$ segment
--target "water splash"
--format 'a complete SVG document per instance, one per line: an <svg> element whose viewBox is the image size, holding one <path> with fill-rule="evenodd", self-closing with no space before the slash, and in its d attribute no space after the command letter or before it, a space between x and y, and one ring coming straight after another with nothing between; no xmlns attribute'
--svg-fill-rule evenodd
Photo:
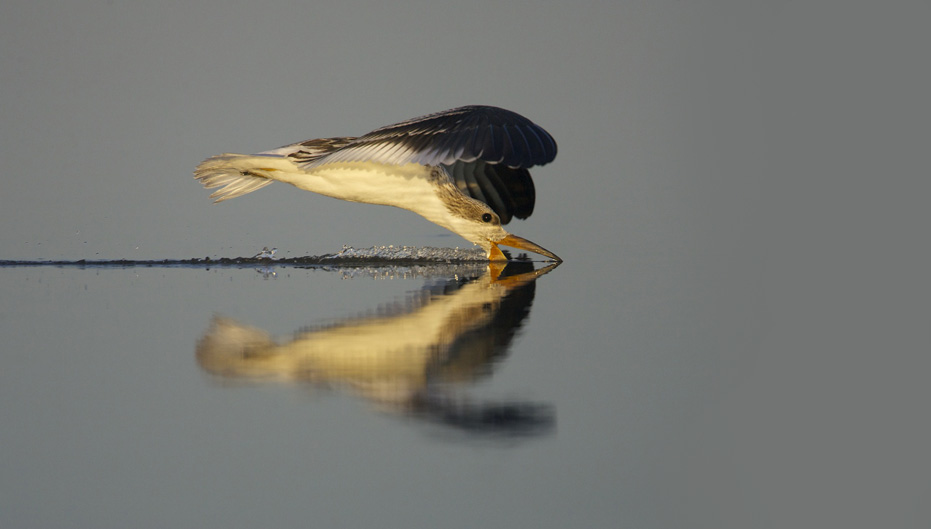
<svg viewBox="0 0 931 529"><path fill-rule="evenodd" d="M468 249L450 248L402 246L398 247L390 246L374 246L369 248L357 249L350 246L344 246L342 250L329 258L334 259L368 259L380 261L403 260L434 261L439 262L487 261L484 251L478 248Z"/></svg>
<svg viewBox="0 0 931 529"><path fill-rule="evenodd" d="M49 266L58 267L97 268L162 267L208 268L223 267L281 266L358 267L428 267L446 264L451 265L483 266L488 264L482 249L470 249L400 246L389 245L358 249L346 245L339 253L314 256L275 258L277 248L265 249L252 257L210 257L183 259L142 260L130 259L30 260L0 260L0 268Z"/></svg>

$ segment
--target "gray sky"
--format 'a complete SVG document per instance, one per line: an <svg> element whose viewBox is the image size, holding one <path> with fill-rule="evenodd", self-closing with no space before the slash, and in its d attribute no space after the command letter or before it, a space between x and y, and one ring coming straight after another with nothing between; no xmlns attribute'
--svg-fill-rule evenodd
<svg viewBox="0 0 931 529"><path fill-rule="evenodd" d="M795 183L814 191L794 217L815 221L834 179L863 186L865 194L884 157L902 164L905 143L888 141L890 130L916 142L921 111L906 104L928 93L920 10L818 3L803 8L760 3L606 2L592 4L500 2L341 2L334 7L274 0L260 3L58 1L6 2L0 10L0 113L0 147L5 165L0 196L0 259L152 258L250 255L267 244L297 255L328 253L348 245L401 244L468 246L466 242L408 212L331 200L279 185L215 206L190 175L201 159L223 152L255 152L311 137L361 134L385 124L463 104L491 104L518 111L550 130L561 152L554 163L534 171L539 197L534 216L509 228L565 257L663 234L728 246L763 229L783 230L779 215L797 199ZM659 224L648 216L658 209L670 212Z"/></svg>
<svg viewBox="0 0 931 529"><path fill-rule="evenodd" d="M469 245L407 211L344 203L277 185L222 205L214 206L189 174L201 159L223 152L254 152L312 137L361 134L381 125L467 103L493 104L520 112L548 129L558 140L561 154L553 164L533 171L538 188L538 206L531 220L511 224L512 230L566 256L619 242L604 236L633 226L649 208L664 207L680 216L665 226L682 226L682 237L702 237L768 222L771 193L793 193L792 181L815 187L845 172L848 183L874 176L859 162L898 156L908 145L886 141L890 130L916 140L920 111L906 104L928 92L921 8L865 7L842 2L843 10L820 2L804 8L761 3L604 2L587 5L558 2L341 2L334 7L275 0L259 3L191 2L11 1L0 8L0 114L0 147L5 165L0 196L0 259L157 258L248 254L267 244L298 255L327 253L349 245L398 244ZM625 239L654 235L649 226L637 226ZM895 113L879 110L882 103L893 105Z"/></svg>
<svg viewBox="0 0 931 529"><path fill-rule="evenodd" d="M593 4L542 3L342 2L336 7L281 1L254 3L7 2L2 9L2 150L5 167L2 190L0 259L150 258L245 255L272 244L296 255L327 253L349 245L400 244L469 245L409 212L344 203L279 185L216 207L189 174L202 159L223 152L256 152L306 138L357 134L414 116L466 104L491 104L518 111L547 128L558 140L561 152L555 163L534 172L538 188L538 207L530 221L511 224L512 230L562 254L586 251L605 231L597 227L619 223L618 212L682 201L682 226L708 221L690 200L709 185L738 185L737 194L760 184L760 167L749 167L766 156L767 73L761 65L778 31L770 9L647 2Z"/></svg>

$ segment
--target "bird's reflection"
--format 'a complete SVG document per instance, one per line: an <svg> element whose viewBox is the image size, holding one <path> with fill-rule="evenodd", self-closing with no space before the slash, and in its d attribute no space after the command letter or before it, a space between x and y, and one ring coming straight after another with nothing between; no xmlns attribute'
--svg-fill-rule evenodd
<svg viewBox="0 0 931 529"><path fill-rule="evenodd" d="M479 277L454 276L427 287L408 300L407 306L390 309L376 315L342 320L337 324L298 332L292 340L279 344L267 332L218 316L196 346L198 365L211 374L228 379L261 381L304 382L327 387L344 387L372 402L380 410L401 413L451 430L477 436L520 436L543 435L553 430L554 415L549 405L521 401L477 402L460 395L461 389L490 373L506 353L510 343L528 315L534 296L536 279L554 269L557 263L536 270L531 262L511 262L505 269L492 265Z"/></svg>

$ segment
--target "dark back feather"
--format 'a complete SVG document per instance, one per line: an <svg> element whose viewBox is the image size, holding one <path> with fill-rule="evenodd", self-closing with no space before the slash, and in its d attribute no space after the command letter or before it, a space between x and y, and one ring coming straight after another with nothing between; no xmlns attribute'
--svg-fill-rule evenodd
<svg viewBox="0 0 931 529"><path fill-rule="evenodd" d="M416 118L377 129L358 138L333 138L304 142L299 150L289 155L306 170L330 163L347 162L373 162L396 165L415 163L430 166L444 166L460 190L467 195L490 206L505 224L513 217L526 218L534 211L535 189L528 168L552 162L557 153L556 141L543 128L517 113L491 106L465 106Z"/></svg>
<svg viewBox="0 0 931 529"><path fill-rule="evenodd" d="M332 154L309 163L307 168L334 162L371 161L390 164L418 163L424 165L450 165L458 161L469 162L480 160L494 164L502 164L512 168L526 168L551 162L557 154L556 141L544 129L517 113L491 106L466 106L420 117L380 128L355 139Z"/></svg>

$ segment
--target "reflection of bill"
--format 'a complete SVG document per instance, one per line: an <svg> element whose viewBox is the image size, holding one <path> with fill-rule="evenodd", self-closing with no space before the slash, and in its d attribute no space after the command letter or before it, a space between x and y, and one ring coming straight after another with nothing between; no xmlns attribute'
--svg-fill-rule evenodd
<svg viewBox="0 0 931 529"><path fill-rule="evenodd" d="M218 316L197 345L196 354L201 367L212 374L230 379L308 382L316 384L347 387L386 410L392 410L468 432L513 435L541 434L551 430L554 420L549 406L522 402L474 403L451 394L452 386L468 384L491 372L496 361L500 361L531 308L536 279L559 265L555 263L535 271L530 262L513 262L505 268L492 267L478 278L448 280L419 294L408 306L372 316L348 319L327 327L302 332L286 343L277 343L265 331Z"/></svg>

